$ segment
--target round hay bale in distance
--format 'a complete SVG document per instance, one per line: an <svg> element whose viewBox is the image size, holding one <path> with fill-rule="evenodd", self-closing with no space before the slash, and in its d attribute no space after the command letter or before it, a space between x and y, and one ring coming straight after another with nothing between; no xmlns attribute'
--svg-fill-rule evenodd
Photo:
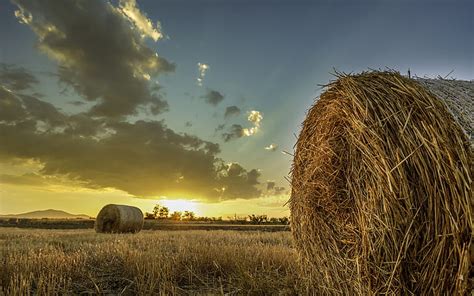
<svg viewBox="0 0 474 296"><path fill-rule="evenodd" d="M144 221L144 217L142 212L138 207L124 205L108 204L102 208L96 218L94 228L97 233L137 233L142 229Z"/></svg>
<svg viewBox="0 0 474 296"><path fill-rule="evenodd" d="M419 83L394 72L375 72L352 75L338 75L308 112L297 142L292 169L292 191L290 201L292 231L299 254L308 294L323 295L371 295L378 294L401 295L461 295L467 292L472 233L473 167L473 152L469 142L469 120L464 117L463 125L459 124L441 97L436 96Z"/></svg>

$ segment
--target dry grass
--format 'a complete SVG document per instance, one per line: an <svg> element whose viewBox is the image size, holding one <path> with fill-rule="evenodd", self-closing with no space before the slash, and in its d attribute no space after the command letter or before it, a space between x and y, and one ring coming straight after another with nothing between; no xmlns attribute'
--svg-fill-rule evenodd
<svg viewBox="0 0 474 296"><path fill-rule="evenodd" d="M97 234L90 230L41 230L6 228L0 228L0 294L11 295L23 295L34 293L39 295L54 294L73 294L88 293L134 295L226 295L242 294L261 295L265 294L280 295L297 295L296 255L292 246L292 240L289 232L266 233L262 232L224 231L143 231L137 234Z"/></svg>
<svg viewBox="0 0 474 296"><path fill-rule="evenodd" d="M468 139L441 99L435 97L419 84L394 72L370 72L357 75L341 75L327 89L308 113L297 143L292 172L292 194L290 202L293 232L296 246L300 253L304 273L309 279L307 289L319 295L371 295L378 294L401 295L461 295L466 292L470 265L469 252L472 236L473 158Z"/></svg>

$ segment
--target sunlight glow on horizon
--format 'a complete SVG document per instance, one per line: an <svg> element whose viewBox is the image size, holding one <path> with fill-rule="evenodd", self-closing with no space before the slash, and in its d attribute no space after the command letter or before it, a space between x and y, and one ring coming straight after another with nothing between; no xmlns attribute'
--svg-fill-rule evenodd
<svg viewBox="0 0 474 296"><path fill-rule="evenodd" d="M164 206L168 208L170 212L170 214L176 211L181 212L187 211L191 211L198 215L201 215L201 203L195 201L183 199L168 199L166 200L159 200L158 199L157 204Z"/></svg>
<svg viewBox="0 0 474 296"><path fill-rule="evenodd" d="M240 199L217 202L208 202L204 200L188 199L184 194L176 197L158 196L152 199L134 197L122 191L113 189L101 190L63 186L24 186L16 184L1 184L0 189L0 215L18 214L33 211L52 209L65 211L72 214L84 214L94 218L106 204L119 204L135 206L141 209L143 213L151 213L155 205L168 207L170 214L175 211L183 212L188 211L194 212L196 216L219 217L227 218L237 216L246 216L252 214L262 214L271 217L281 217L289 215L289 208L283 205L288 198L286 194L270 196L263 196L251 199ZM24 198L18 199L18 195Z"/></svg>

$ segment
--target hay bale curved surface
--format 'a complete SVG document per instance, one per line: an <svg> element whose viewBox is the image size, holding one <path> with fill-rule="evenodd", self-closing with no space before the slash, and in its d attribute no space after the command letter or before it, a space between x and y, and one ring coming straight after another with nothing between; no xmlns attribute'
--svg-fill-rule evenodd
<svg viewBox="0 0 474 296"><path fill-rule="evenodd" d="M307 282L308 293L320 295L372 295L381 293L401 295L456 295L466 293L470 263L469 253L472 235L472 202L473 154L467 136L442 101L416 82L393 72L370 72L357 75L339 75L336 81L328 85L326 90L308 113L297 142L292 171L292 190L290 202L293 235Z"/></svg>
<svg viewBox="0 0 474 296"><path fill-rule="evenodd" d="M461 126L470 139L471 144L474 144L474 81L464 81L440 79L435 79L417 78L416 81L445 103L457 121Z"/></svg>
<svg viewBox="0 0 474 296"><path fill-rule="evenodd" d="M129 232L134 233L138 232L142 229L144 221L144 217L142 212L139 208L131 206L123 205L110 204L103 207L97 216L94 227L96 232L101 233L125 233Z"/></svg>

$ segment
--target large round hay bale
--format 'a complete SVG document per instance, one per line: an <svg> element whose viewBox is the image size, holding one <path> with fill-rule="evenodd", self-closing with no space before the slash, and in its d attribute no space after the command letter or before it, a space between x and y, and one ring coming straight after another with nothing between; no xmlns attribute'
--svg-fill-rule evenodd
<svg viewBox="0 0 474 296"><path fill-rule="evenodd" d="M466 293L470 263L470 251L472 237L473 153L469 143L469 125L458 123L442 97L432 94L425 85L393 72L368 72L357 75L338 75L337 80L331 83L308 113L297 142L292 171L292 190L290 202L292 229L309 295L372 295L376 294L403 295L457 295Z"/></svg>
<svg viewBox="0 0 474 296"><path fill-rule="evenodd" d="M94 227L96 232L101 233L128 233L126 232L137 233L142 229L144 221L144 217L142 212L139 208L131 206L123 205L110 204L103 207L99 213L96 218Z"/></svg>

